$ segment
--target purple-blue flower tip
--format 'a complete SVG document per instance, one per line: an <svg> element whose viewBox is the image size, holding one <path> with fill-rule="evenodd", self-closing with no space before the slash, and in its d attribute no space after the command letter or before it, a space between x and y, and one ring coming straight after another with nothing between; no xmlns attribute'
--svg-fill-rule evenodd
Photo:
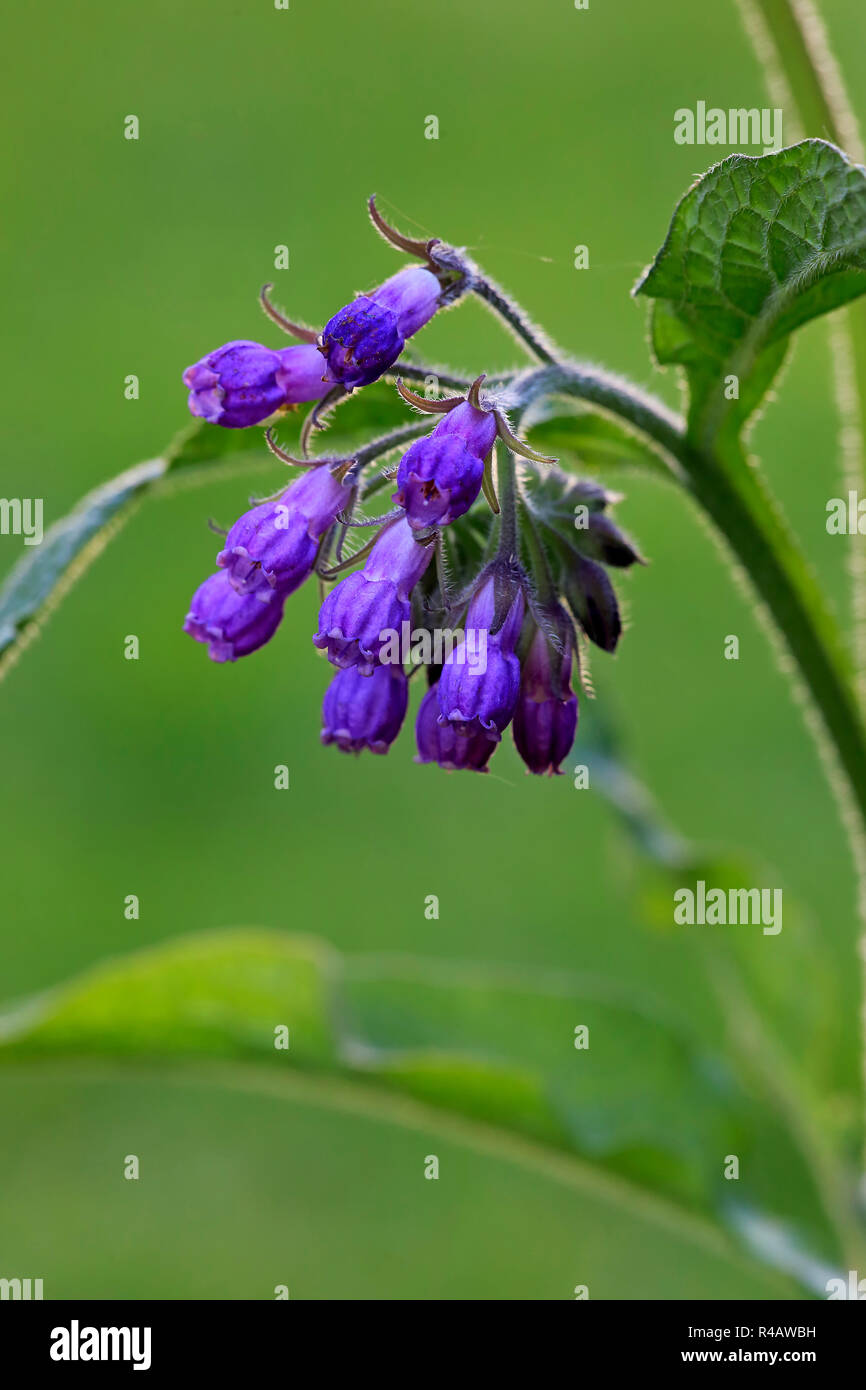
<svg viewBox="0 0 866 1390"><path fill-rule="evenodd" d="M233 588L226 573L220 571L206 579L193 596L183 630L197 641L207 644L210 658L219 663L233 661L262 647L270 640L280 623L283 612L283 596L267 588L251 594L241 595Z"/></svg>
<svg viewBox="0 0 866 1390"><path fill-rule="evenodd" d="M185 370L183 380L190 392L188 405L193 415L226 428L245 428L259 424L286 406L321 398L328 388L322 380L321 356L314 345L299 345L278 351L274 351L250 340L236 340L221 347Z"/></svg>
<svg viewBox="0 0 866 1390"><path fill-rule="evenodd" d="M427 691L420 705L416 719L416 740L418 752L415 761L421 763L434 763L447 771L462 770L486 772L488 762L497 745L479 725L471 725L461 734L453 724L439 723L439 703L437 686L433 686Z"/></svg>
<svg viewBox="0 0 866 1390"><path fill-rule="evenodd" d="M408 705L408 681L401 666L390 665L376 667L369 676L362 675L356 666L338 671L330 683L323 700L321 741L325 744L336 744L340 751L358 753L367 748L376 755L386 753L400 731Z"/></svg>
<svg viewBox="0 0 866 1390"><path fill-rule="evenodd" d="M432 559L434 548L417 543L406 521L401 519L384 527L370 553L363 570L354 572L335 586L327 596L320 611L318 631L313 638L314 645L327 651L330 660L338 667L358 666L362 674L369 674L380 661L383 648L392 644L393 634L402 632L402 623L409 620L411 611L409 595Z"/></svg>
<svg viewBox="0 0 866 1390"><path fill-rule="evenodd" d="M349 390L370 384L383 374L398 358L406 340L430 318L438 305L440 286L436 276L421 267L406 267L369 295L359 296L330 319L322 332L322 348L327 366L327 377L332 383L344 385Z"/></svg>
<svg viewBox="0 0 866 1390"><path fill-rule="evenodd" d="M495 632L489 631L494 623L497 609L496 578L491 574L483 583L469 605L466 620L466 630L473 638L475 649L480 651L479 636L485 633L485 660L466 661L462 647L453 648L443 666L438 686L439 716L442 723L453 724L460 733L467 734L474 728L482 730L490 740L498 741L513 717L520 689L520 665L514 649L523 622L524 600L519 588L514 592L503 623Z"/></svg>

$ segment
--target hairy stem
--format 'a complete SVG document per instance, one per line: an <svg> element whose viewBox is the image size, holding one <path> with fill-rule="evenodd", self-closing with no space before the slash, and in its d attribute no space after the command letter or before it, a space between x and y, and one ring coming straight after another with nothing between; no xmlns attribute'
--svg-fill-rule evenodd
<svg viewBox="0 0 866 1390"><path fill-rule="evenodd" d="M354 456L355 462L346 478L353 481L368 464L389 453L404 443L410 443L428 433L430 428L429 420L425 420L411 425L402 427L382 436L359 449Z"/></svg>
<svg viewBox="0 0 866 1390"><path fill-rule="evenodd" d="M497 469L497 490L500 509L500 528L498 550L501 557L518 556L517 495L514 455L500 443L496 447Z"/></svg>
<svg viewBox="0 0 866 1390"><path fill-rule="evenodd" d="M471 289L508 325L517 339L527 348L536 360L542 363L553 364L558 359L555 348L538 327L533 324L522 308L491 280L474 270L470 278Z"/></svg>
<svg viewBox="0 0 866 1390"><path fill-rule="evenodd" d="M531 508L527 503L522 489L518 486L518 499L521 523L521 530L530 560L530 566L538 600L544 605L553 605L557 598L557 592L546 553L539 537Z"/></svg>
<svg viewBox="0 0 866 1390"><path fill-rule="evenodd" d="M823 756L830 753L830 782L840 804L862 890L866 860L866 735L853 671L841 633L826 610L819 590L810 583L808 569L796 567L789 558L794 547L757 474L744 459L724 460L711 451L696 448L687 438L684 424L649 396L633 391L622 381L583 367L563 365L526 374L514 386L524 406L540 395L555 393L573 396L609 411L646 436L663 451L672 470L680 470L695 501L711 519L721 540L730 549L770 619L770 632L782 640L808 692L818 719L809 721ZM838 1212L849 1209L850 1196L839 1183L833 1187L831 1206L837 1229L845 1230ZM854 1235L842 1243L850 1249Z"/></svg>
<svg viewBox="0 0 866 1390"><path fill-rule="evenodd" d="M425 385L430 378L435 378L436 382L440 385L459 392L465 392L471 385L471 381L467 378L444 372L435 367L421 364L411 364L400 360L384 374L385 380L393 380L400 379Z"/></svg>
<svg viewBox="0 0 866 1390"><path fill-rule="evenodd" d="M807 136L822 136L836 143L854 159L863 163L864 151L857 120L819 13L811 0L738 0L750 38L763 65L770 89L795 110ZM841 444L845 479L854 488L866 487L866 302L862 298L850 305L831 342L838 405L842 424ZM855 692L862 710L866 705L866 567L856 534L851 541L849 564L852 597L853 643L857 670ZM858 905L863 932L860 943L861 957L866 965L866 854L861 826L851 830L852 847L858 876ZM863 1006L862 1071L866 1090L866 1005Z"/></svg>
<svg viewBox="0 0 866 1390"><path fill-rule="evenodd" d="M772 96L796 110L805 137L819 137L831 140L860 162L864 158L857 123L821 19L811 0L738 0L748 34L765 69Z"/></svg>
<svg viewBox="0 0 866 1390"><path fill-rule="evenodd" d="M798 119L804 136L828 138L854 159L863 163L864 151L858 124L820 15L810 0L738 0L747 32L764 67L770 93ZM856 489L866 487L866 300L860 299L848 306L840 323L834 326L831 350L842 429L841 445L846 483ZM850 549L850 568L859 698L866 705L866 571L858 536L853 536Z"/></svg>

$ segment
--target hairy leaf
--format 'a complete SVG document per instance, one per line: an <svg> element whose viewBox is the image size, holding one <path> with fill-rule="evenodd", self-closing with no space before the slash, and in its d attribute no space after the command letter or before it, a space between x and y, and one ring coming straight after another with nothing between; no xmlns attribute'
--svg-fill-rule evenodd
<svg viewBox="0 0 866 1390"><path fill-rule="evenodd" d="M705 444L723 428L738 429L761 400L783 360L788 336L799 326L854 299L866 290L866 171L826 141L812 139L774 153L759 156L731 155L702 176L678 203L665 243L634 291L655 300L652 324L653 347L659 362L684 365L691 390L690 433Z"/></svg>

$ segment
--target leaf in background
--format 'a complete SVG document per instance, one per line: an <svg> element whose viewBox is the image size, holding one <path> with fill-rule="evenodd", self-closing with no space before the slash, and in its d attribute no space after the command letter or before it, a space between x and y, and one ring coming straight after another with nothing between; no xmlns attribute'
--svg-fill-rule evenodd
<svg viewBox="0 0 866 1390"><path fill-rule="evenodd" d="M533 447L543 453L553 455L569 467L593 473L610 469L648 471L661 478L672 480L676 477L671 467L646 441L614 418L558 398L549 404L543 417L534 419L524 431Z"/></svg>
<svg viewBox="0 0 866 1390"><path fill-rule="evenodd" d="M681 1229L710 1231L723 1198L722 1157L728 1152L747 1154L763 1119L751 1100L663 1009L612 983L558 973L527 979L525 972L396 957L343 958L323 942L259 930L236 930L190 936L100 965L69 984L7 1009L0 1017L0 1066L39 1058L113 1059L115 1063L210 1064L243 1062L252 1088L279 1077L309 1077L307 1095L358 1113L380 1114L392 1095L425 1107L426 1124L463 1125L491 1151L561 1174L580 1186L599 1184L628 1204L647 1202ZM290 1050L275 1049L275 1028L289 1028ZM575 1028L589 1027L589 1047L575 1048Z"/></svg>
<svg viewBox="0 0 866 1390"><path fill-rule="evenodd" d="M713 986L717 1029L740 1085L758 1096L766 1122L751 1132L751 1192L745 1197L729 1193L721 1208L725 1219L747 1239L755 1223L739 1221L744 1209L753 1209L757 1224L781 1220L794 1247L805 1237L811 1248L829 1256L824 1223L829 1218L843 1241L851 1220L839 1197L854 1187L859 1129L860 1081L856 1036L836 1026L840 1000L823 935L784 891L784 931L777 937L765 937L759 928L674 927L672 913L674 891L704 881L708 888L739 889L778 883L778 875L742 855L690 843L668 827L650 793L623 764L610 725L594 711L581 745L590 767L591 784L613 805L639 855L635 888L642 918L658 933L684 932L697 966ZM777 1182L780 1153L787 1176L784 1191ZM798 1150L796 1161L789 1150L792 1137ZM706 1018L707 1001L698 1006ZM823 1215L814 1206L817 1194Z"/></svg>
<svg viewBox="0 0 866 1390"><path fill-rule="evenodd" d="M528 473L524 481L524 491L538 520L571 541L575 528L577 506L585 507L588 514L593 515L603 512L607 506L621 500L621 494L609 490L595 480L578 479L555 466L548 466L541 472Z"/></svg>
<svg viewBox="0 0 866 1390"><path fill-rule="evenodd" d="M660 363L681 363L687 371L691 394L690 425L692 436L705 444L725 425L737 430L762 399L784 357L787 337L799 326L852 300L866 290L866 171L826 141L812 139L763 156L731 155L699 178L678 204L664 245L634 291L656 300L652 320L653 346ZM740 399L725 399L725 378L738 378Z"/></svg>
<svg viewBox="0 0 866 1390"><path fill-rule="evenodd" d="M73 510L49 528L40 545L27 550L8 576L0 592L0 680L70 588L117 533L142 497L187 471L199 474L198 482L210 477L214 465L225 465L227 458L245 456L252 466L266 461L260 437L254 439L212 426L197 423L177 437L164 456L134 466L83 497Z"/></svg>
<svg viewBox="0 0 866 1390"><path fill-rule="evenodd" d="M268 451L259 429L237 431L195 420L176 437L162 456L134 466L83 497L73 510L49 528L40 545L27 549L0 589L0 680L63 597L123 525L140 499L173 483L201 485L219 476L220 470L271 469L278 480L292 480ZM327 453L350 449L353 443L411 422L405 406L394 389L383 382L354 395L331 416L328 431L314 437L325 441ZM297 445L302 416L291 413L281 424L277 432L290 451Z"/></svg>
<svg viewBox="0 0 866 1390"><path fill-rule="evenodd" d="M366 962L363 958L346 963L346 991L356 1031L373 1050L373 1068L391 1082L452 1108L572 1150L636 1182L708 1210L712 1208L718 1177L716 1158L727 1138L743 1135L723 1069L702 1054L657 1007L608 982L564 975L528 984L515 974L395 958ZM575 1049L575 1027L587 1027L589 1047Z"/></svg>
<svg viewBox="0 0 866 1390"><path fill-rule="evenodd" d="M726 959L741 971L766 1023L792 1054L801 1056L797 1067L819 1095L846 1090L856 1100L859 1078L856 1040L832 1027L839 1003L823 935L785 890L783 928L777 939L733 930L721 940L713 929L688 929L692 944L711 970L713 961ZM673 931L672 892L700 880L725 890L778 882L778 875L740 851L696 844L669 827L651 793L626 765L610 723L594 703L584 714L581 746L595 787L616 812L640 861L636 886L643 920L656 932ZM801 982L808 973L811 988L804 992Z"/></svg>
<svg viewBox="0 0 866 1390"><path fill-rule="evenodd" d="M291 1029L291 1056L298 1065L334 1065L337 1053L329 1019L331 989L339 959L325 944L307 938L282 936L276 933L229 931L185 938L96 966L73 982L18 1006L0 1017L0 1053L35 1056L68 1054L182 1058L213 1057L275 1058L274 1027L283 1024Z"/></svg>

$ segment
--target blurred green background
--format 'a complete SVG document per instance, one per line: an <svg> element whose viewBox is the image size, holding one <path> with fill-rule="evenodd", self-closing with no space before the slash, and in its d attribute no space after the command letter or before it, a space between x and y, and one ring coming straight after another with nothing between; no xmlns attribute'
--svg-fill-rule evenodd
<svg viewBox="0 0 866 1390"><path fill-rule="evenodd" d="M186 418L182 368L226 339L244 336L282 345L255 304L264 279L293 316L316 323L400 264L367 223L364 201L374 190L399 226L466 245L570 351L623 372L677 404L676 380L650 367L644 308L628 292L663 238L676 199L723 150L675 146L672 113L701 99L723 106L771 106L734 4L592 0L587 13L562 0L408 4L207 0L122 6L88 0L75 7L7 12L6 138L2 154L3 496L43 496L48 525L98 482L160 449ZM214 562L208 516L228 525L268 473L148 502L87 574L3 687L1 998L11 1000L61 981L97 960L208 927L259 925L317 934L346 952L420 956L605 976L660 1000L712 1049L726 1051L715 1011L682 936L647 925L634 894L634 856L603 797L561 779L530 779L508 745L483 779L415 767L410 726L387 759L351 759L319 746L318 708L328 669L309 644L317 601L311 586L291 600L280 636L254 659L219 669L180 630L189 595ZM589 1283L592 1297L765 1297L779 1282L700 1249L655 1223L439 1136L231 1089L77 1074L60 1066L0 1072L0 1273L44 1276L46 1297L268 1298L284 1282L294 1298L569 1298L575 1283ZM753 613L706 530L679 496L635 475L618 513L652 563L621 581L630 625L615 661L596 653L592 668L599 701L623 730L632 763L672 822L693 840L749 849L813 922L832 978L840 1071L855 1090L858 976L852 872L818 757ZM828 329L809 327L754 438L767 472L836 606L845 611L844 542L825 534L825 500L839 491ZM472 375L516 362L517 349L480 307L469 303L426 328L417 351ZM854 0L829 0L823 9L855 97L866 75L860 11ZM802 947L794 925L756 948L783 956ZM22 553L19 537L0 537L0 569ZM122 1181L123 1155L142 1156L142 1181ZM424 1154L440 1154L440 1182L421 1181ZM273 790L274 764L290 766L291 791ZM290 270L273 272L273 247L290 246ZM740 661L723 660L725 635L740 635ZM140 920L124 920L123 898L140 895ZM141 660L122 659L128 633L139 635ZM140 400L123 399L126 374L140 376ZM590 270L572 268L577 243L590 247ZM125 115L140 117L140 140L123 139ZM440 140L423 138L427 115L439 116ZM436 893L440 920L425 920L424 899Z"/></svg>

